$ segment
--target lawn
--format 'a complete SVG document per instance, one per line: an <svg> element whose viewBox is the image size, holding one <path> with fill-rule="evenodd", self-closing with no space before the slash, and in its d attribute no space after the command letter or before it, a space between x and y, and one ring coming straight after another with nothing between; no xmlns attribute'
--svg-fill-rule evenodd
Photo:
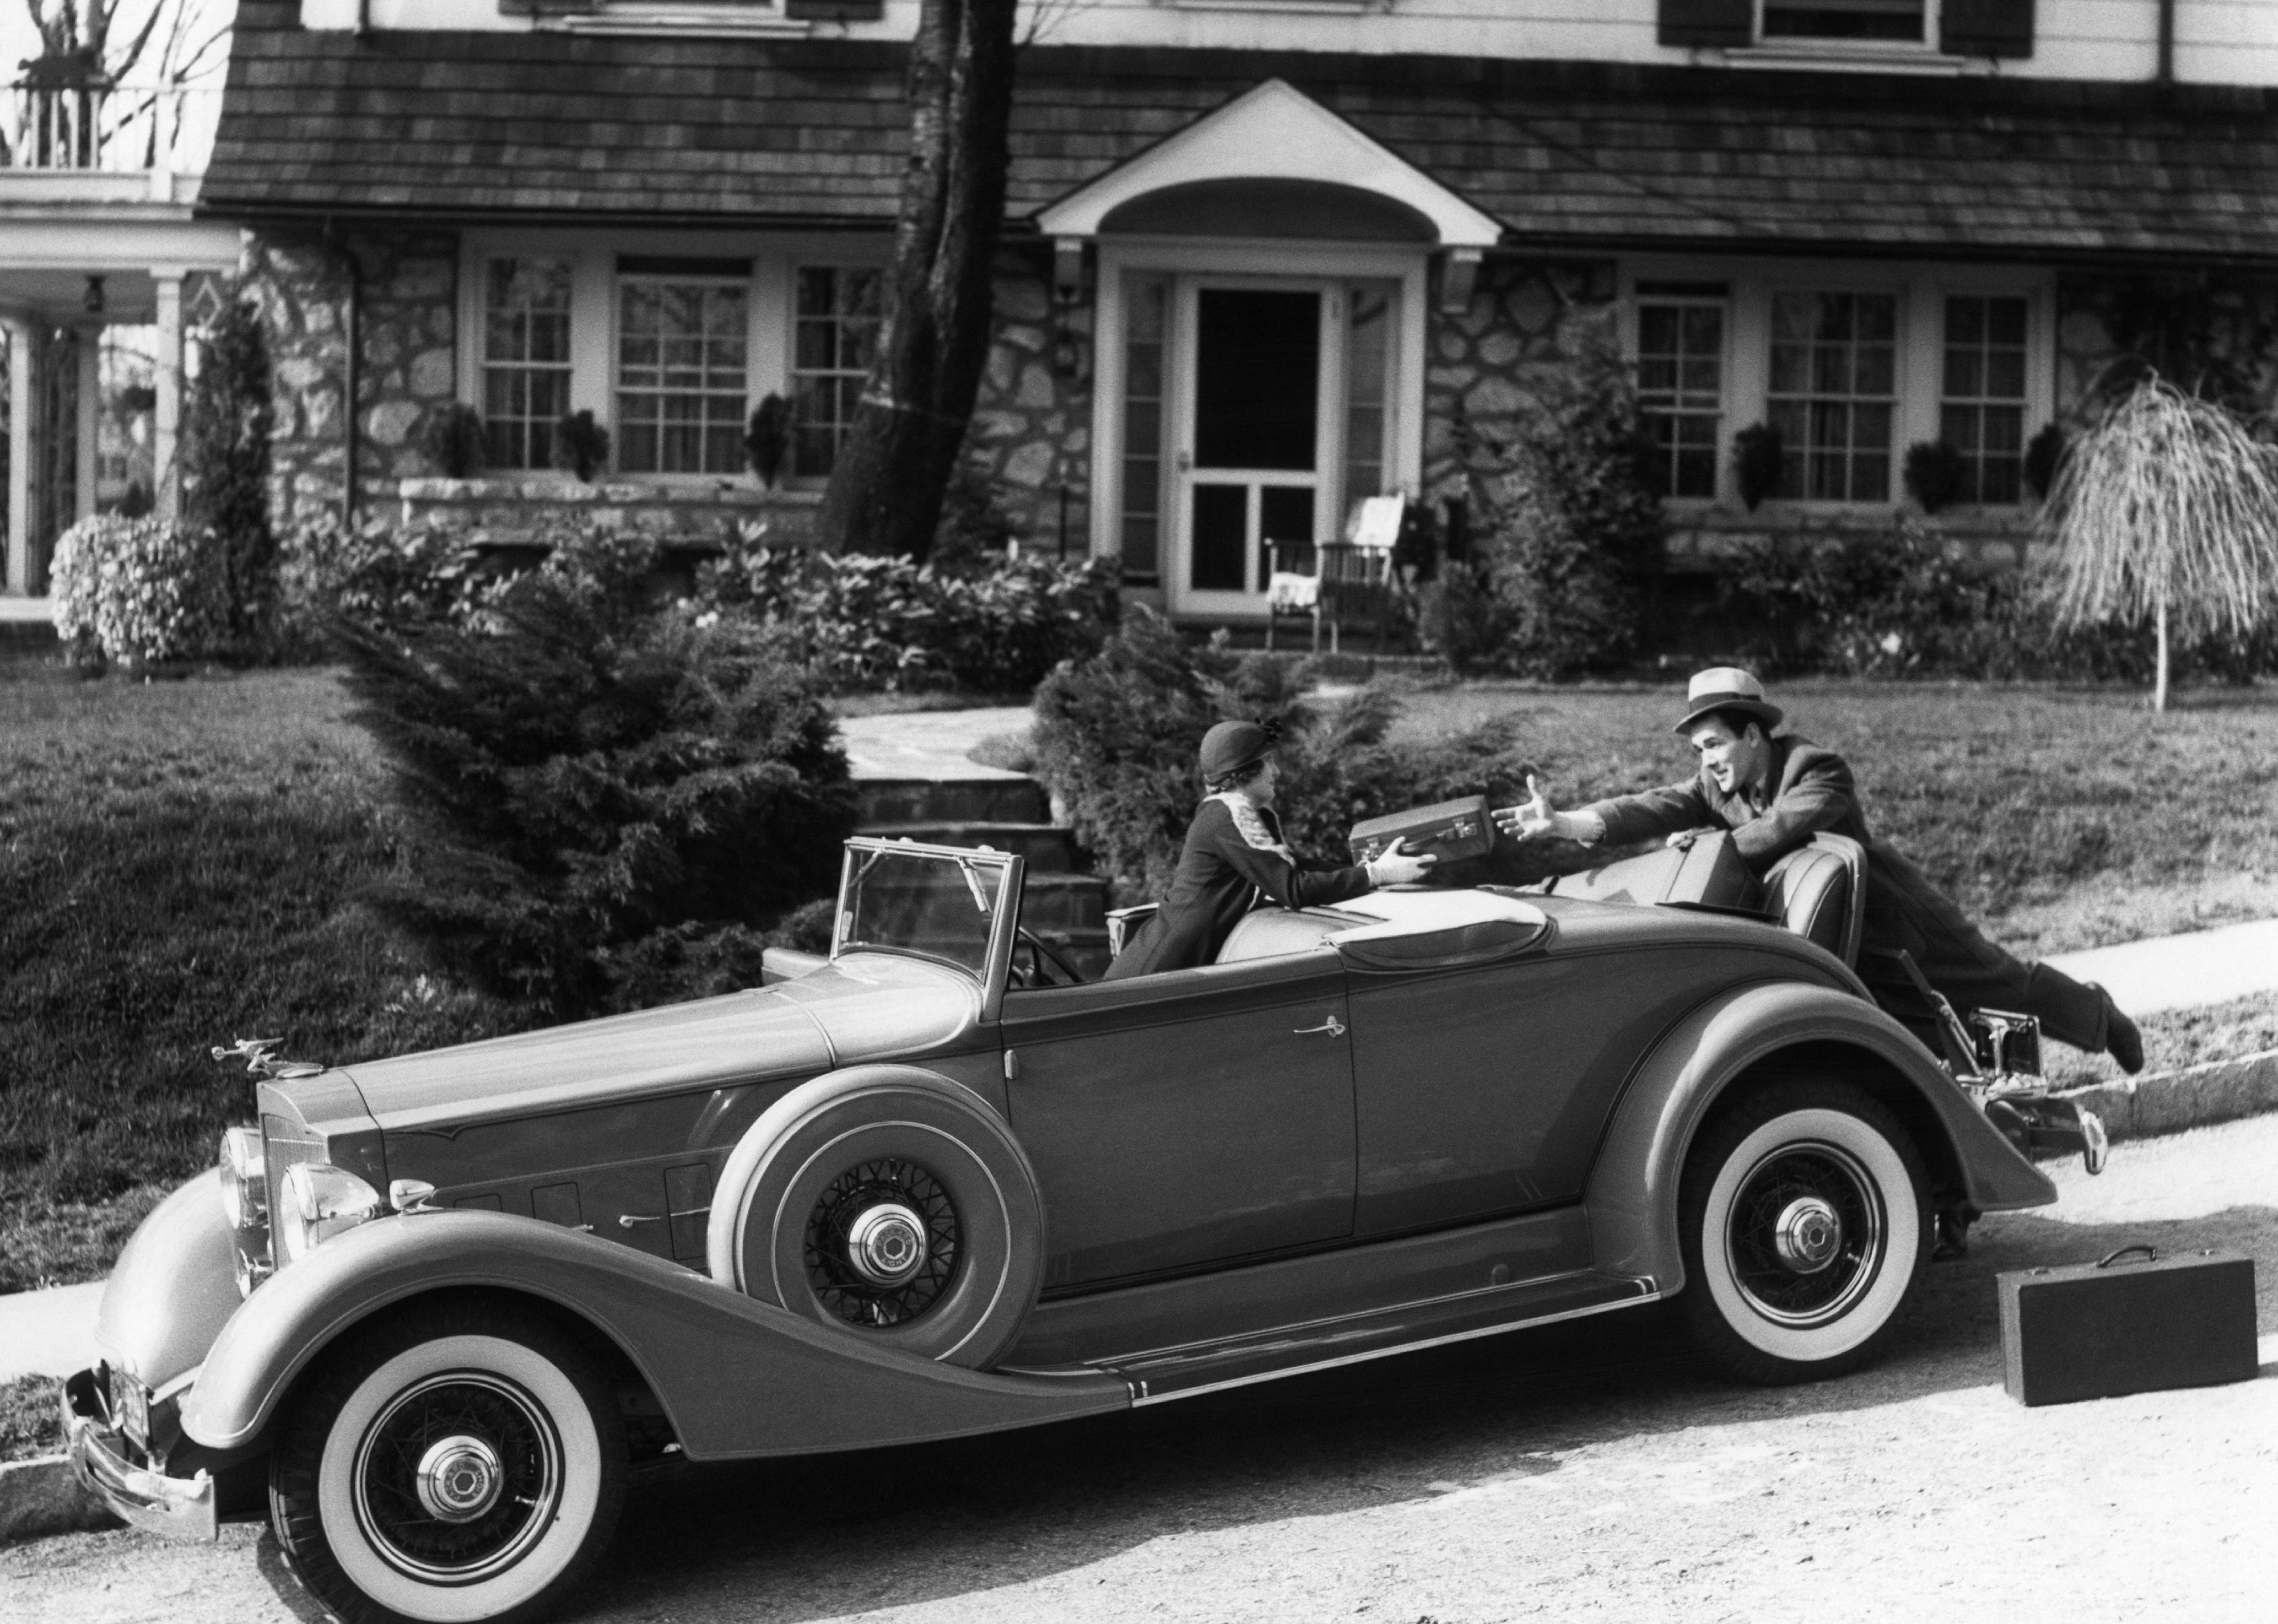
<svg viewBox="0 0 2278 1624"><path fill-rule="evenodd" d="M153 684L71 682L51 667L0 663L0 1292L97 1277L163 1191L210 1160L220 1126L250 1114L250 1079L209 1059L209 1047L244 1035L282 1036L287 1055L338 1062L505 1030L527 1016L437 985L361 911L355 897L410 842L385 802L385 774L329 672L278 671ZM1871 826L1917 858L2012 946L2031 954L2152 934L2225 919L2278 915L2278 690L2190 692L2163 719L2127 691L1821 683L1782 690L1800 731L1846 751L1859 771ZM1400 729L1424 734L1509 712L1563 797L1663 781L1685 771L1686 747L1665 731L1676 690L1545 690L1512 684L1415 685ZM2225 1018L2153 1023L2154 1064L2278 1042L2272 1010L2257 1005Z"/></svg>
<svg viewBox="0 0 2278 1624"><path fill-rule="evenodd" d="M1775 693L1795 732L1842 752L1854 768L1869 829L1911 857L2006 946L2029 957L2278 914L2278 686L2189 690L2164 717L2151 713L2139 693L2113 689L1822 682L1784 684ZM1669 730L1683 693L1675 682L1665 688L1547 690L1511 683L1422 687L1410 695L1397 733L1413 737L1456 729L1499 714L1515 718L1525 746L1543 763L1558 804L1691 776L1691 749Z"/></svg>

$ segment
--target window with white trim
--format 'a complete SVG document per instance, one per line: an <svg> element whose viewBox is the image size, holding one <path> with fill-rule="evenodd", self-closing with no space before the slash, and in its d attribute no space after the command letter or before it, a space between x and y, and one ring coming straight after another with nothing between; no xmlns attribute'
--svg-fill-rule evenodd
<svg viewBox="0 0 2278 1624"><path fill-rule="evenodd" d="M630 259L619 264L616 416L617 467L623 472L734 476L745 468L743 440L747 393L749 272L729 266L695 270L649 266Z"/></svg>
<svg viewBox="0 0 2278 1624"><path fill-rule="evenodd" d="M1762 0L1761 37L1767 42L1791 40L1924 42L1929 9L1927 0Z"/></svg>
<svg viewBox="0 0 2278 1624"><path fill-rule="evenodd" d="M1713 499L1716 493L1723 415L1724 358L1728 289L1722 283L1640 283L1637 300L1637 390L1640 420L1650 448L1648 465L1654 493L1664 497Z"/></svg>
<svg viewBox="0 0 2278 1624"><path fill-rule="evenodd" d="M791 472L797 478L822 478L829 476L852 419L875 354L883 307L883 272L875 268L805 265L795 271L794 333L791 373L792 435Z"/></svg>
<svg viewBox="0 0 2278 1624"><path fill-rule="evenodd" d="M1960 501L1984 504L2015 503L2021 496L2027 384L2028 301L2021 296L1952 295L1945 300L1945 346L1940 438L1961 453L1967 475Z"/></svg>
<svg viewBox="0 0 2278 1624"><path fill-rule="evenodd" d="M1884 293L1781 291L1772 295L1770 363L1766 418L1781 437L1783 451L1781 496L1808 500L1879 503L1890 499L1896 393L1897 294Z"/></svg>
<svg viewBox="0 0 2278 1624"><path fill-rule="evenodd" d="M482 406L487 464L498 469L541 469L551 466L554 425L570 408L571 376L570 329L571 271L567 261L519 257L489 259L485 265Z"/></svg>

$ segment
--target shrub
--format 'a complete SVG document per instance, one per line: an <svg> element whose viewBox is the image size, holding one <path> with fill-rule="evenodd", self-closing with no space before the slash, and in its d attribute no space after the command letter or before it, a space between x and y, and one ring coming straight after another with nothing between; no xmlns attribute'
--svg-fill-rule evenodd
<svg viewBox="0 0 2278 1624"><path fill-rule="evenodd" d="M951 687L999 692L1026 691L1061 660L1096 649L1112 622L1118 596L1113 560L1061 562L1037 558L999 559L968 575L895 558L768 547L763 527L752 526L722 557L699 573L698 599L703 609L753 619L773 629L827 688L838 691Z"/></svg>
<svg viewBox="0 0 2278 1624"><path fill-rule="evenodd" d="M1199 648L1185 644L1158 614L1136 605L1096 656L1060 666L1037 689L1032 736L1035 771L1066 810L1076 836L1130 901L1165 894L1186 831L1204 792L1195 759L1202 734L1227 716L1280 721L1278 807L1294 851L1313 865L1349 863L1347 835L1352 823L1388 812L1471 793L1488 793L1501 804L1517 797L1530 768L1505 721L1427 743L1393 743L1386 736L1399 707L1388 691L1371 687L1319 708L1300 698L1309 667L1259 652L1238 657L1219 644Z"/></svg>
<svg viewBox="0 0 2278 1624"><path fill-rule="evenodd" d="M2068 435L2061 423L2053 420L2043 426L2027 445L2023 458L2022 472L2026 484L2037 499L2045 499L2053 484L2057 471L2068 446Z"/></svg>
<svg viewBox="0 0 2278 1624"><path fill-rule="evenodd" d="M744 444L750 465L767 488L774 487L790 442L791 412L782 395L768 393L750 416Z"/></svg>
<svg viewBox="0 0 2278 1624"><path fill-rule="evenodd" d="M1514 432L1495 435L1462 419L1455 426L1476 526L1470 580L1451 569L1449 583L1426 598L1422 627L1429 646L1458 665L1488 665L1531 675L1560 676L1616 664L1633 644L1643 587L1657 565L1661 534L1660 507L1646 479L1634 390L1628 371L1610 348L1599 345L1542 387L1536 408Z"/></svg>
<svg viewBox="0 0 2278 1624"><path fill-rule="evenodd" d="M1935 514L1960 499L1967 490L1968 467L1959 449L1942 440L1916 442L1908 447L1903 463L1904 487L1926 514Z"/></svg>
<svg viewBox="0 0 2278 1624"><path fill-rule="evenodd" d="M607 428L598 423L590 408L563 415L555 425L551 454L554 468L573 473L579 480L591 483L598 473L606 469L608 461L610 440Z"/></svg>
<svg viewBox="0 0 2278 1624"><path fill-rule="evenodd" d="M445 478L463 479L481 472L486 462L486 432L481 415L472 407L462 402L452 402L430 411L422 421L417 439L418 448Z"/></svg>
<svg viewBox="0 0 2278 1624"><path fill-rule="evenodd" d="M1781 483L1785 452L1783 438L1777 430L1762 422L1743 428L1734 435L1731 459L1738 490L1747 511L1754 512L1762 501L1777 492Z"/></svg>
<svg viewBox="0 0 2278 1624"><path fill-rule="evenodd" d="M765 630L732 619L703 623L679 607L632 608L574 563L505 583L467 624L430 622L399 633L351 622L342 629L358 713L390 762L395 797L417 827L401 873L370 898L447 976L485 991L530 1001L562 1019L752 984L768 925L831 888L855 810L845 756L829 717L778 641Z"/></svg>
<svg viewBox="0 0 2278 1624"><path fill-rule="evenodd" d="M216 658L233 645L233 618L220 541L215 530L158 521L104 515L80 521L59 538L50 565L52 614L59 637L75 662L93 667L116 661L132 666Z"/></svg>
<svg viewBox="0 0 2278 1624"><path fill-rule="evenodd" d="M334 621L341 615L369 625L395 628L465 618L494 579L497 570L485 560L478 538L462 530L425 523L401 525L383 517L369 516L351 527L330 510L288 530L280 547L278 649L285 659L314 659L325 653Z"/></svg>
<svg viewBox="0 0 2278 1624"><path fill-rule="evenodd" d="M250 303L232 300L205 334L202 363L190 384L182 418L182 519L185 531L211 530L216 540L211 566L218 568L230 653L247 660L265 655L278 591L277 541L271 525L269 484L272 416L271 370L259 317Z"/></svg>

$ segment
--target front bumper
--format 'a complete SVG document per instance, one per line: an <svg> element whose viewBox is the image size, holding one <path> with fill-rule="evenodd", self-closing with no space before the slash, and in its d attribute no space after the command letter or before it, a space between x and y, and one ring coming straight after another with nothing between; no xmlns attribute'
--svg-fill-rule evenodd
<svg viewBox="0 0 2278 1624"><path fill-rule="evenodd" d="M79 1479L125 1521L143 1530L175 1538L213 1541L218 1538L218 1508L214 1481L204 1469L186 1481L135 1465L127 1453L130 1445L111 1418L103 1385L94 1370L84 1370L66 1379L61 1403L70 1458Z"/></svg>

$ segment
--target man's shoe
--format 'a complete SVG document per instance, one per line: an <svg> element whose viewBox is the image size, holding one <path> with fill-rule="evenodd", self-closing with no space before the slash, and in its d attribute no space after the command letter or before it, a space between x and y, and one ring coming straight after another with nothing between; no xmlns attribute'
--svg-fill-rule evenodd
<svg viewBox="0 0 2278 1624"><path fill-rule="evenodd" d="M2103 997L2107 1051L2126 1073L2135 1075L2143 1070L2144 1059L2141 1033L2136 1024L2116 1006L2107 991L2099 987L2097 990Z"/></svg>

